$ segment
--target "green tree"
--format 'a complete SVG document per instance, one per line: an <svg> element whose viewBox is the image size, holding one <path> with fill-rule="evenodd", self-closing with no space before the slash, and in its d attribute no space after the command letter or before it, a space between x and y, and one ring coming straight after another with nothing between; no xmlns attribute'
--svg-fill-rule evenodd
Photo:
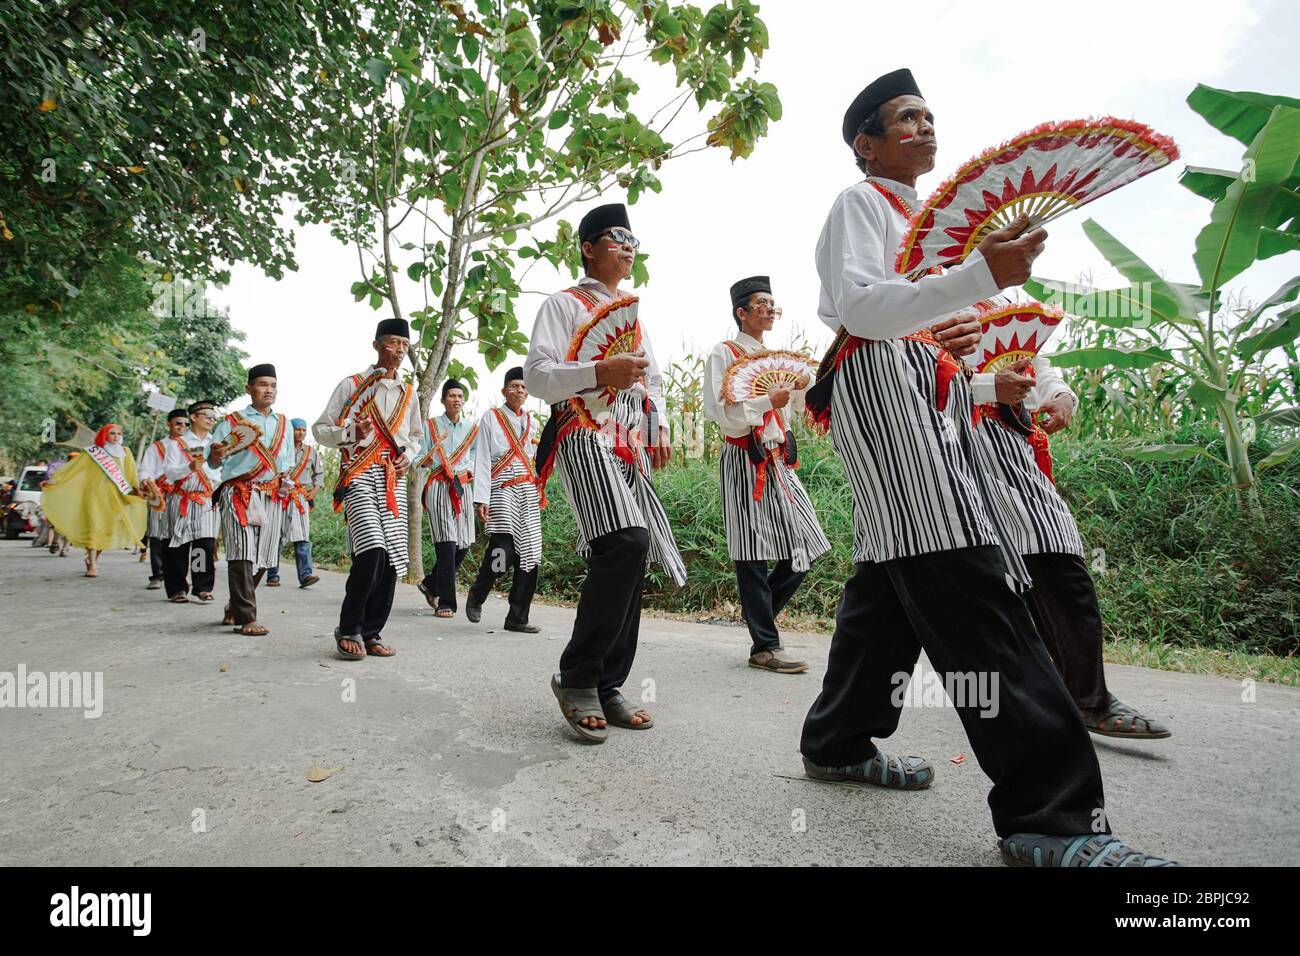
<svg viewBox="0 0 1300 956"><path fill-rule="evenodd" d="M1093 369L1108 366L1135 370L1167 365L1186 375L1189 384L1182 397L1211 411L1224 438L1226 461L1198 444L1159 444L1131 450L1131 456L1154 460L1176 460L1204 456L1224 466L1244 500L1252 501L1255 476L1246 450L1253 421L1242 416L1242 397L1251 386L1248 376L1261 354L1291 346L1300 332L1300 275L1292 279L1254 308L1233 308L1225 287L1258 260L1300 248L1300 101L1254 93L1236 93L1198 86L1188 102L1218 129L1248 144L1241 170L1236 174L1191 167L1183 184L1213 202L1209 223L1196 236L1193 259L1201 282L1180 283L1167 280L1093 220L1085 222L1084 231L1103 256L1130 284L1127 288L1103 291L1085 289L1070 302L1070 311L1105 325L1129 330L1148 340L1131 347L1095 346L1053 354L1055 365ZM1064 284L1031 280L1024 288L1041 299L1060 295ZM1280 464L1300 445L1293 441L1262 461L1261 468ZM1175 352L1162 344L1171 332L1187 346Z"/></svg>
<svg viewBox="0 0 1300 956"><path fill-rule="evenodd" d="M576 273L580 263L573 231L564 211L618 185L632 204L646 191L660 191L659 169L670 160L711 146L729 149L732 159L747 156L781 110L776 88L751 76L769 40L755 3L729 0L705 11L691 4L605 0L479 0L472 4L398 1L376 8L355 42L338 50L335 75L321 90L321 100L341 121L302 131L308 154L321 159L301 169L301 221L327 222L336 238L356 248L360 275L352 293L394 317L409 319L415 332L410 358L425 417L438 384L449 373L478 384L472 371L451 358L455 345L476 341L490 368L527 349L515 315L520 260L547 261ZM664 102L643 107L633 69L671 69L677 91ZM418 488L409 483L411 574L418 574L421 555ZM679 135L673 124L692 100L698 110L714 110L706 128ZM532 238L532 230L554 219L550 239ZM638 285L648 276L641 256L633 274ZM410 299L403 290L402 275L416 286Z"/></svg>

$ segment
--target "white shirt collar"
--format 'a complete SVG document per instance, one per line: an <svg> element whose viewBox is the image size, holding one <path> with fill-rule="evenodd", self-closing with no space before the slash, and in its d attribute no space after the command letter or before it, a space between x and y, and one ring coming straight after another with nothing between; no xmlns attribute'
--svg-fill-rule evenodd
<svg viewBox="0 0 1300 956"><path fill-rule="evenodd" d="M875 176L870 176L869 178L885 186L910 203L914 203L918 197L917 192L914 187L883 177Z"/></svg>
<svg viewBox="0 0 1300 956"><path fill-rule="evenodd" d="M762 342L743 332L739 332L736 336L734 340L739 344L752 347L758 349L762 349L765 347Z"/></svg>
<svg viewBox="0 0 1300 956"><path fill-rule="evenodd" d="M579 286L586 286L593 287L599 291L604 293L606 297L613 298L613 294L604 283L589 275L584 275L579 281Z"/></svg>

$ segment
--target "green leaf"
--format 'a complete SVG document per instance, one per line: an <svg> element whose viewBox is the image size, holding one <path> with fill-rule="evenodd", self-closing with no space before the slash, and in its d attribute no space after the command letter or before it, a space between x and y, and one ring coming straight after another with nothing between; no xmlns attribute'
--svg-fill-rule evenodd
<svg viewBox="0 0 1300 956"><path fill-rule="evenodd" d="M1279 105L1300 109L1300 100L1276 95L1253 92L1228 91L1199 84L1187 98L1188 105L1216 129L1238 140L1246 145L1250 145L1267 122L1273 109Z"/></svg>
<svg viewBox="0 0 1300 956"><path fill-rule="evenodd" d="M1179 178L1179 183L1197 195L1216 202L1223 197L1228 187L1238 174L1234 171L1215 168L1187 166Z"/></svg>
<svg viewBox="0 0 1300 956"><path fill-rule="evenodd" d="M365 68L366 73L373 85L380 88L384 86L388 75L391 70L390 65L379 58L371 57L367 62Z"/></svg>
<svg viewBox="0 0 1300 956"><path fill-rule="evenodd" d="M1166 316L1181 316L1189 319L1195 315L1196 304L1159 274L1094 220L1090 219L1083 223L1084 232L1111 265L1135 286L1148 285L1151 290L1152 308Z"/></svg>
<svg viewBox="0 0 1300 956"><path fill-rule="evenodd" d="M1300 276L1295 276L1288 280L1276 291L1251 311L1244 322L1248 324L1256 320L1268 309L1295 300L1300 294Z"/></svg>
<svg viewBox="0 0 1300 956"><path fill-rule="evenodd" d="M1278 466L1286 462L1300 447L1300 438L1277 448L1264 458L1257 466L1257 470L1262 470Z"/></svg>
<svg viewBox="0 0 1300 956"><path fill-rule="evenodd" d="M1292 343L1300 334L1300 306L1294 306L1278 314L1278 318L1261 332L1240 340L1232 350L1243 358L1248 358L1259 352L1265 352Z"/></svg>
<svg viewBox="0 0 1300 956"><path fill-rule="evenodd" d="M1194 258L1204 290L1217 289L1238 275L1256 261L1264 217L1283 183L1290 175L1300 157L1300 110L1278 105L1255 138L1244 157L1243 175L1236 178L1213 208L1210 222L1197 237Z"/></svg>
<svg viewBox="0 0 1300 956"><path fill-rule="evenodd" d="M1260 261L1288 252L1300 250L1300 235L1264 227L1260 231L1257 257Z"/></svg>
<svg viewBox="0 0 1300 956"><path fill-rule="evenodd" d="M1198 457L1213 457L1202 447L1197 445L1169 443L1118 449L1123 456L1137 460L1164 462L1188 460Z"/></svg>
<svg viewBox="0 0 1300 956"><path fill-rule="evenodd" d="M1255 421L1259 424L1264 424L1295 428L1300 428L1300 406L1289 406L1281 408L1274 409L1256 416Z"/></svg>
<svg viewBox="0 0 1300 956"><path fill-rule="evenodd" d="M1153 317L1172 322L1177 317L1164 314L1155 307L1155 303L1138 288L1099 290L1086 286L1049 280L1031 278L1022 285L1028 294L1045 303L1062 307L1070 317L1094 320L1115 328L1146 327Z"/></svg>
<svg viewBox="0 0 1300 956"><path fill-rule="evenodd" d="M558 109L553 111L548 121L548 128L552 130L560 128L568 122L569 118L569 112L565 109Z"/></svg>
<svg viewBox="0 0 1300 956"><path fill-rule="evenodd" d="M1055 353L1047 356L1057 367L1079 367L1092 369L1109 367L1122 368L1145 368L1158 364L1171 361L1174 357L1168 350L1152 346L1141 349L1129 349L1117 347L1090 347Z"/></svg>

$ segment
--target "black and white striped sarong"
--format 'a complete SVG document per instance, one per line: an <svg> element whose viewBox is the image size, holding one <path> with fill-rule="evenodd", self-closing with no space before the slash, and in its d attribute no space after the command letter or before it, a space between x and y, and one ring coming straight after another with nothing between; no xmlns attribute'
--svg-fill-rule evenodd
<svg viewBox="0 0 1300 956"><path fill-rule="evenodd" d="M989 491L990 472L971 422L973 403L968 382L960 373L950 380L945 410L937 410L937 345L906 339L863 342L842 361L832 388L832 443L844 462L854 498L854 563L886 561L935 552L990 545L1000 547L1010 586L1029 584L1029 576L1006 528L1013 519L1003 500Z"/></svg>
<svg viewBox="0 0 1300 956"><path fill-rule="evenodd" d="M147 537L152 538L170 538L172 535L168 507L158 511L149 506L147 514ZM168 500L171 496L165 496L164 501Z"/></svg>
<svg viewBox="0 0 1300 956"><path fill-rule="evenodd" d="M679 552L666 514L649 478L650 457L643 449L638 452L641 468L627 463L614 452L613 438L608 432L579 428L566 435L556 446L556 468L575 518L578 535L576 552L584 558L590 556L590 542L606 534L631 527L646 527L650 540L649 561L660 565L679 587L686 583L686 568ZM621 392L613 408L614 414L623 422L638 422L641 413L634 403L634 390Z"/></svg>
<svg viewBox="0 0 1300 956"><path fill-rule="evenodd" d="M181 497L176 494L169 494L167 501L167 511L171 530L170 547L178 547L204 538L216 538L220 525L220 514L217 504L211 500L204 502L189 500L185 515L181 515ZM196 488L200 487L196 479L187 478L185 484L189 486L192 481Z"/></svg>
<svg viewBox="0 0 1300 956"><path fill-rule="evenodd" d="M528 571L540 564L542 541L540 522L540 499L537 485L532 481L523 481L503 488L508 481L529 473L525 466L516 456L511 462L509 468L493 479L489 507L489 520L484 529L488 535L499 533L511 535L522 571Z"/></svg>
<svg viewBox="0 0 1300 956"><path fill-rule="evenodd" d="M304 500L301 505L303 509L300 513L297 501L291 501L284 510L283 531L283 538L285 542L297 543L310 540L310 510L309 503ZM399 494L404 494L404 490Z"/></svg>
<svg viewBox="0 0 1300 956"><path fill-rule="evenodd" d="M460 495L461 510L458 517L455 513L450 494L450 487L446 482L434 481L428 483L423 498L423 504L430 528L432 543L455 541L458 549L470 548L476 539L472 496L472 483L463 483ZM540 551L540 518L538 538Z"/></svg>
<svg viewBox="0 0 1300 956"><path fill-rule="evenodd" d="M254 574L260 569L278 566L281 540L282 507L266 493L253 488L248 507L251 512L260 508L263 519L262 525L241 525L233 506L234 485L229 485L220 492L221 531L226 561L252 561Z"/></svg>
<svg viewBox="0 0 1300 956"><path fill-rule="evenodd" d="M346 525L349 555L355 556L373 548L382 548L386 551L389 564L394 568L398 576L404 575L408 566L406 489L400 481L396 495L398 514L396 518L388 508L384 466L380 461L355 477L348 485L344 503L344 517Z"/></svg>
<svg viewBox="0 0 1300 956"><path fill-rule="evenodd" d="M756 502L752 496L758 470L746 450L730 443L724 443L720 454L720 469L723 522L731 561L770 561L791 560L795 571L806 571L813 560L830 549L811 502L796 473L780 459L768 461L766 483L761 499Z"/></svg>
<svg viewBox="0 0 1300 956"><path fill-rule="evenodd" d="M1025 438L995 420L983 420L975 428L977 439L987 446L991 475L990 492L1003 499L1013 519L1007 531L1010 542L1022 555L1046 553L1084 555L1084 546L1072 513L1053 483L1038 466L1033 449Z"/></svg>

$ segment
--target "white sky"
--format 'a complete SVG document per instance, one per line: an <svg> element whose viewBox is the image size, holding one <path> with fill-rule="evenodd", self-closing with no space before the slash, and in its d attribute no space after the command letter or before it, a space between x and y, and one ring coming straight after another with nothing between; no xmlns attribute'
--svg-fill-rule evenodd
<svg viewBox="0 0 1300 956"><path fill-rule="evenodd" d="M755 273L769 273L786 317L771 335L777 345L799 331L819 350L831 337L816 316L818 285L812 251L830 204L858 175L839 133L843 110L866 81L903 65L911 68L935 116L940 148L935 171L917 184L923 198L955 167L987 147L1043 121L1109 114L1143 122L1174 138L1183 154L1179 162L1055 222L1035 276L1071 280L1090 270L1099 286L1120 282L1084 236L1080 224L1091 216L1169 278L1194 282L1193 242L1211 207L1176 183L1184 164L1238 168L1244 147L1213 130L1183 102L1196 83L1300 96L1295 50L1300 40L1300 6L1280 0L1223 0L1188 2L1095 0L1074 11L1040 2L916 2L888 5L852 0L767 0L760 11L772 38L758 78L778 86L785 112L750 158L732 164L722 148L688 156L662 168L663 193L645 195L629 214L649 261L650 283L640 289L643 321L663 367L685 353L699 353L732 332L727 291L732 280ZM369 345L379 313L353 300L348 287L360 277L355 252L330 236L325 226L297 230L298 271L275 283L253 267L235 266L230 286L213 294L244 333L251 362L274 361L279 372L279 412L314 420L337 382L374 358ZM1261 300L1298 269L1294 252L1260 264L1235 282ZM481 387L468 404L479 413L499 397L501 368L488 375L473 344L460 346L454 357L479 365ZM671 72L645 61L633 74L653 109ZM543 264L529 274L525 287L552 292L571 283ZM542 296L525 294L515 305L523 331L529 332ZM687 110L666 135L674 143L704 127ZM414 283L403 292L407 310L419 301ZM575 225L585 206L569 207L568 217ZM588 205L625 198L616 190ZM543 225L538 235L550 239L554 225Z"/></svg>

